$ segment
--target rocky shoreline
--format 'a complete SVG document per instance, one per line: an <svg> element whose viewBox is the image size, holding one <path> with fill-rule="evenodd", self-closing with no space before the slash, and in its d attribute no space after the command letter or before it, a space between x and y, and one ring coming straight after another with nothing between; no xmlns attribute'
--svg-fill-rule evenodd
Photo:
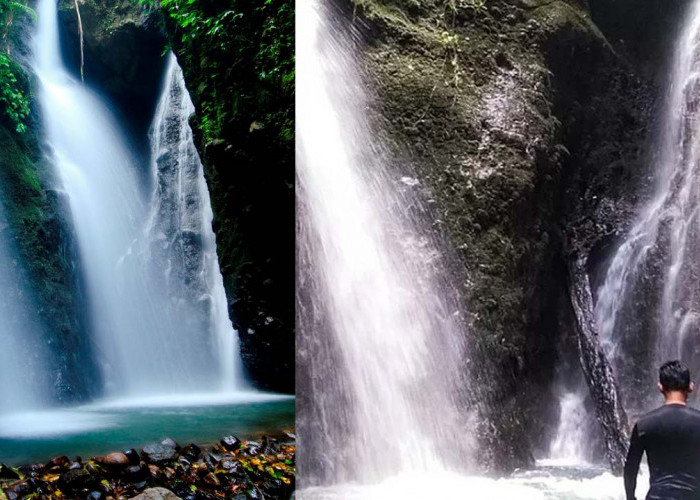
<svg viewBox="0 0 700 500"><path fill-rule="evenodd" d="M11 467L0 463L0 500L34 499L117 500L134 498L140 500L287 499L291 497L295 484L295 443L293 434L286 433L279 437L262 436L259 441L241 440L233 436L224 437L217 444L201 447L195 444L180 445L171 439L144 446L139 452L133 449L98 456L85 460L80 457L59 456L46 463Z"/></svg>

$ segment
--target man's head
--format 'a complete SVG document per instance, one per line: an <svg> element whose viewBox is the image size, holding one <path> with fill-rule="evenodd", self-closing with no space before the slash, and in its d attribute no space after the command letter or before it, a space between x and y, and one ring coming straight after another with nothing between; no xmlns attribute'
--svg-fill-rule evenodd
<svg viewBox="0 0 700 500"><path fill-rule="evenodd" d="M690 374L689 370L684 364L677 360L665 362L659 369L659 389L668 400L670 397L686 399L689 393L693 391L694 385L690 380Z"/></svg>

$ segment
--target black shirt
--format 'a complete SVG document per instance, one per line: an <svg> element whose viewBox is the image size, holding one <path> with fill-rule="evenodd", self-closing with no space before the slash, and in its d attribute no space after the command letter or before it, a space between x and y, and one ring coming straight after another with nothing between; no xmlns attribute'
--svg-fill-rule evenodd
<svg viewBox="0 0 700 500"><path fill-rule="evenodd" d="M634 427L624 470L624 479L627 500L633 500L639 466L643 453L646 452L650 473L650 489L646 500L700 500L700 411L681 404L667 404L649 413L640 419Z"/></svg>

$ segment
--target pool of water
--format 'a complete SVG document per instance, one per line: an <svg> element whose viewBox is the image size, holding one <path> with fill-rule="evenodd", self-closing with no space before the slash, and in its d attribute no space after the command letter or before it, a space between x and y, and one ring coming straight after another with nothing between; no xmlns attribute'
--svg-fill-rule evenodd
<svg viewBox="0 0 700 500"><path fill-rule="evenodd" d="M99 401L83 406L0 415L0 462L13 465L46 461L54 456L62 455L87 457L132 447L138 448L142 445L169 437L181 443L195 442L199 444L213 442L228 434L246 436L292 428L294 424L294 398L290 396L251 392L224 394L172 396L156 398Z"/></svg>
<svg viewBox="0 0 700 500"><path fill-rule="evenodd" d="M377 500L391 498L399 498L407 500L431 498L446 498L464 500L625 500L622 478L613 475L600 466L584 464L568 464L542 460L534 470L519 471L506 478L493 478L463 475L445 471L436 471L405 473L388 479L377 485L346 485L305 489L296 494L297 500ZM644 471L638 481L637 498L644 498L648 487L648 476Z"/></svg>

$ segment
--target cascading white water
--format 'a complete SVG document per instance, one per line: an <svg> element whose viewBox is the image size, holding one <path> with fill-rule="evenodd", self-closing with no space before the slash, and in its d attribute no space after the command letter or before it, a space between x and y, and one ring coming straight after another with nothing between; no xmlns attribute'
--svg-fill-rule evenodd
<svg viewBox="0 0 700 500"><path fill-rule="evenodd" d="M584 405L584 397L583 393L569 392L562 395L559 402L560 408L558 425L556 434L550 445L548 460L569 464L580 464L586 462L589 454L588 415Z"/></svg>
<svg viewBox="0 0 700 500"><path fill-rule="evenodd" d="M216 239L212 227L213 211L201 161L195 146L189 120L195 109L185 85L183 74L173 53L169 53L164 88L157 110L151 137L153 162L152 171L153 189L146 241L150 244L151 258L155 268L160 263L165 263L164 273L159 276L172 301L166 314L184 323L189 323L194 331L203 326L214 334L215 348L219 355L220 371L225 389L230 390L242 387L242 373L238 356L237 334L233 328L228 313L227 300L216 250ZM199 312L190 307L182 308L181 304L199 304Z"/></svg>
<svg viewBox="0 0 700 500"><path fill-rule="evenodd" d="M300 480L307 485L349 482L376 483L397 474L416 474L465 468L470 447L469 408L460 407L464 366L464 332L461 328L455 290L443 281L445 271L429 229L406 213L407 208L419 203L408 182L403 184L383 160L378 137L370 132L364 111L366 104L351 37L345 30L334 30L324 2L312 0L297 3L297 101L298 285L299 292L298 339L301 398L307 391L314 399L307 405L299 403Z"/></svg>
<svg viewBox="0 0 700 500"><path fill-rule="evenodd" d="M0 290L0 415L10 412L34 409L42 405L48 398L48 387L47 366L40 328L35 319L34 308L21 283L20 272L16 267L17 260L3 209L0 208ZM0 433L4 429L0 423Z"/></svg>
<svg viewBox="0 0 700 500"><path fill-rule="evenodd" d="M38 28L35 40L35 69L40 81L39 97L48 145L62 185L69 198L84 273L86 278L97 354L103 368L107 396L130 397L137 395L229 390L242 383L238 372L235 334L228 319L222 280L216 261L211 208L187 122L192 107L177 70L172 66L154 127L154 191L151 197L142 186L126 139L103 101L66 71L59 52L56 0L40 0L38 7Z"/></svg>
<svg viewBox="0 0 700 500"><path fill-rule="evenodd" d="M685 359L695 370L700 361L700 264L698 249L700 242L700 222L697 217L700 210L700 134L700 1L694 1L690 8L676 46L658 149L654 158L658 186L655 195L646 205L611 261L604 283L598 291L595 313L602 343L616 370L627 408L634 413L646 410L656 399L652 383L656 368L663 361L676 358ZM646 393L646 398L637 398L638 393ZM651 375L646 377L639 369Z"/></svg>

